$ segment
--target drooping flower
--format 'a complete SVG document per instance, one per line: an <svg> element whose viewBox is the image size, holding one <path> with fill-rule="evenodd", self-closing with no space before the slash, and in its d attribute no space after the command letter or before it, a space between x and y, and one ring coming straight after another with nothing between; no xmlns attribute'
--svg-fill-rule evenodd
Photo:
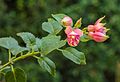
<svg viewBox="0 0 120 82"><path fill-rule="evenodd" d="M109 38L106 34L99 32L89 32L88 34L94 41L99 42L103 42Z"/></svg>
<svg viewBox="0 0 120 82"><path fill-rule="evenodd" d="M107 27L104 27L105 23L100 23L104 18L106 16L103 17L99 19L98 19L94 25L88 25L88 36L90 36L90 38L97 42L103 42L109 38L106 34L106 32L109 30L105 28Z"/></svg>
<svg viewBox="0 0 120 82"><path fill-rule="evenodd" d="M68 17L70 16L65 16L61 21L62 25L66 27L67 26L72 26L73 23L72 18Z"/></svg>
<svg viewBox="0 0 120 82"><path fill-rule="evenodd" d="M67 36L67 41L70 46L77 46L80 40L80 38L83 34L83 32L79 29L78 28L74 29L70 26L67 26L65 32Z"/></svg>

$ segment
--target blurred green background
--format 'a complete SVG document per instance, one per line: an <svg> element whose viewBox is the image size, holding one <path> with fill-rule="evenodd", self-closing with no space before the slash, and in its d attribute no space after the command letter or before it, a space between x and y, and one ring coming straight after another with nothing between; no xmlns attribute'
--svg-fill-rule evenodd
<svg viewBox="0 0 120 82"><path fill-rule="evenodd" d="M28 77L28 81L26 82L120 82L120 31L120 0L0 0L0 37L10 36L15 37L18 41L19 39L19 44L24 46L23 42L20 38L16 36L16 33L23 31L27 31L32 33L39 37L42 37L47 35L48 34L41 29L41 25L43 21L47 21L47 18L51 17L51 14L64 13L72 17L74 21L74 22L81 17L83 18L82 22L83 22L82 28L88 25L89 24L94 24L95 21L99 18L105 15L106 17L103 22L107 22L106 27L110 28L111 30L107 33L111 36L110 37L106 42L102 43L97 43L93 41L89 41L88 43L80 43L78 47L75 47L79 50L84 52L86 56L87 61L87 65L77 65L62 56L62 54L56 51L53 52L49 54L50 59L51 59L56 63L57 69L57 74L55 78L54 78L45 71L41 69L35 59L31 58L26 58L25 60L17 62L16 65L19 67L23 68L26 72ZM6 50L2 48L0 48L0 59L3 63L7 62L8 55ZM61 34L63 35L62 31Z"/></svg>

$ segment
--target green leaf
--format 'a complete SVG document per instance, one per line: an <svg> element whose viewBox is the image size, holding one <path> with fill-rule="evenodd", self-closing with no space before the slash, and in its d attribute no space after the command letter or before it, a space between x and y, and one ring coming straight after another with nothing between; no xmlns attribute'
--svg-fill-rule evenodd
<svg viewBox="0 0 120 82"><path fill-rule="evenodd" d="M84 53L80 52L74 48L69 47L64 50L62 50L62 52L64 56L72 61L77 64L86 64L86 61Z"/></svg>
<svg viewBox="0 0 120 82"><path fill-rule="evenodd" d="M28 82L26 80L26 76L24 70L23 70L19 68L15 68L14 70L14 74L13 71L10 71L5 74L5 78L6 82Z"/></svg>
<svg viewBox="0 0 120 82"><path fill-rule="evenodd" d="M64 14L52 14L53 19L54 17L61 25L61 20L67 15Z"/></svg>
<svg viewBox="0 0 120 82"><path fill-rule="evenodd" d="M65 45L66 43L66 41L62 40L60 42L60 36L50 35L47 36L42 38L41 41L42 42L41 45L41 53L44 55L46 55L52 51L61 47Z"/></svg>
<svg viewBox="0 0 120 82"><path fill-rule="evenodd" d="M55 76L56 69L55 71L56 68L55 63L52 61L47 57L40 57L38 60L39 65L40 63L41 68L42 68L48 71L51 75Z"/></svg>
<svg viewBox="0 0 120 82"><path fill-rule="evenodd" d="M82 42L86 42L90 40L90 37L88 35L84 34L84 35L80 37L80 41Z"/></svg>
<svg viewBox="0 0 120 82"><path fill-rule="evenodd" d="M8 49L11 51L13 55L15 55L19 54L19 53L29 49L22 47L21 48L18 44L18 43L14 38L10 37L6 37L4 38L0 38L0 46Z"/></svg>
<svg viewBox="0 0 120 82"><path fill-rule="evenodd" d="M54 34L58 34L63 28L60 24L59 22L58 24L58 22L54 20L50 21L49 19L49 23L51 23L53 27L54 31Z"/></svg>
<svg viewBox="0 0 120 82"><path fill-rule="evenodd" d="M50 22L55 21L53 18L48 18L49 23Z"/></svg>
<svg viewBox="0 0 120 82"><path fill-rule="evenodd" d="M42 25L42 29L47 32L50 33L54 33L54 30L52 24L48 22L44 22Z"/></svg>
<svg viewBox="0 0 120 82"><path fill-rule="evenodd" d="M53 34L57 34L61 31L63 27L56 21L52 19L52 22L50 19L48 22L44 22L42 25L42 29L47 32Z"/></svg>
<svg viewBox="0 0 120 82"><path fill-rule="evenodd" d="M28 50L27 48L18 46L19 47L13 48L9 51L11 51L13 55L16 55L20 53L21 52Z"/></svg>
<svg viewBox="0 0 120 82"><path fill-rule="evenodd" d="M81 18L78 20L77 21L74 26L74 28L78 28L81 27L82 23L81 22L82 18Z"/></svg>
<svg viewBox="0 0 120 82"><path fill-rule="evenodd" d="M36 39L34 35L28 32L20 32L22 33L17 33L17 35L21 37L26 44L26 46L30 48L34 45L36 44Z"/></svg>
<svg viewBox="0 0 120 82"><path fill-rule="evenodd" d="M6 37L4 38L0 38L0 46L5 48L10 49L14 48L18 46L18 42L13 38L11 37Z"/></svg>
<svg viewBox="0 0 120 82"><path fill-rule="evenodd" d="M35 51L41 51L40 46L41 48L41 39L37 38L36 37L36 41L35 45L32 46L32 49Z"/></svg>
<svg viewBox="0 0 120 82"><path fill-rule="evenodd" d="M36 39L36 45L35 46L37 51L41 51L41 46L42 44L41 39L37 38Z"/></svg>

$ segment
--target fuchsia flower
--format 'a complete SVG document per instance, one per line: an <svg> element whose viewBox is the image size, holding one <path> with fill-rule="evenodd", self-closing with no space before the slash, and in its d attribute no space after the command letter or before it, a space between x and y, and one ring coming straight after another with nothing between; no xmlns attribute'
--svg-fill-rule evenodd
<svg viewBox="0 0 120 82"><path fill-rule="evenodd" d="M103 23L99 23L103 20L101 19L104 19L105 16L97 20L95 24L93 25L89 25L88 28L88 36L90 36L90 38L97 42L103 42L109 38L106 34L106 32L109 30L105 28L107 27L104 27L105 24Z"/></svg>
<svg viewBox="0 0 120 82"><path fill-rule="evenodd" d="M89 34L88 34L94 41L99 42L103 42L108 39L108 35L107 37L106 34L99 32L89 32Z"/></svg>
<svg viewBox="0 0 120 82"><path fill-rule="evenodd" d="M72 18L68 17L70 16L65 16L61 21L62 25L65 26L72 26L73 23Z"/></svg>
<svg viewBox="0 0 120 82"><path fill-rule="evenodd" d="M73 29L71 26L67 26L65 32L67 36L67 41L70 46L77 46L80 40L80 38L83 34L83 32L79 29L75 28L77 29Z"/></svg>

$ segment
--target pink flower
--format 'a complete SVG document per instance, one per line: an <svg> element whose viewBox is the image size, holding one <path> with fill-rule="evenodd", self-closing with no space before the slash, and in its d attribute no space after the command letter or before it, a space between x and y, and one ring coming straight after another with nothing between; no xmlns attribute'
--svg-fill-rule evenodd
<svg viewBox="0 0 120 82"><path fill-rule="evenodd" d="M66 27L67 26L72 26L73 23L72 18L68 17L70 16L65 16L61 21L62 25Z"/></svg>
<svg viewBox="0 0 120 82"><path fill-rule="evenodd" d="M107 29L104 27L105 23L99 23L103 20L101 19L104 19L105 16L97 20L95 24L93 25L88 25L88 31L93 31L91 32L96 31L100 32L98 31L102 29L104 31Z"/></svg>
<svg viewBox="0 0 120 82"><path fill-rule="evenodd" d="M109 38L106 34L106 32L109 30L105 28L107 27L104 27L105 23L99 23L103 20L101 19L104 19L105 16L97 20L95 24L93 25L88 25L88 36L90 36L90 38L97 42L103 42Z"/></svg>
<svg viewBox="0 0 120 82"><path fill-rule="evenodd" d="M88 34L94 41L99 42L103 42L109 38L109 37L104 34L105 33L97 32L89 32L89 34Z"/></svg>
<svg viewBox="0 0 120 82"><path fill-rule="evenodd" d="M70 46L77 46L80 40L80 38L83 34L83 32L79 29L74 29L70 26L66 27L66 28L65 32L67 36L67 41Z"/></svg>

